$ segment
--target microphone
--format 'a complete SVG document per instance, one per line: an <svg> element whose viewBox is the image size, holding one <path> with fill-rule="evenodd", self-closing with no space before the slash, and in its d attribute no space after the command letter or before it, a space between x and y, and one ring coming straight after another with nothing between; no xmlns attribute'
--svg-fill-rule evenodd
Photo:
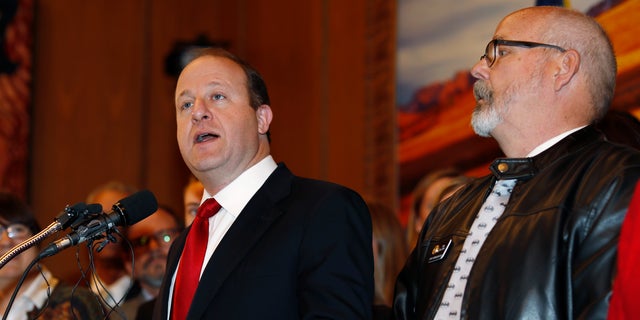
<svg viewBox="0 0 640 320"><path fill-rule="evenodd" d="M56 254L62 250L89 240L103 237L104 233L113 229L117 226L126 226L134 224L142 220L157 211L158 205L155 196L149 190L143 190L121 200L118 203L114 204L110 213L106 214L102 213L97 215L87 223L79 223L73 228L75 231L59 239L52 243L39 254L38 259L51 256Z"/></svg>
<svg viewBox="0 0 640 320"><path fill-rule="evenodd" d="M55 225L55 230L63 230L69 227L74 227L86 221L87 218L91 217L91 215L102 212L102 206L99 204L86 204L81 202L71 206L66 206L63 211L54 219L53 225Z"/></svg>
<svg viewBox="0 0 640 320"><path fill-rule="evenodd" d="M30 237L14 247L0 257L0 269L13 258L22 252L32 247L43 240L47 237L56 232L67 228L84 222L92 215L102 211L102 206L98 204L86 204L81 202L71 206L66 206L63 211L63 212L58 215L51 224L37 234Z"/></svg>

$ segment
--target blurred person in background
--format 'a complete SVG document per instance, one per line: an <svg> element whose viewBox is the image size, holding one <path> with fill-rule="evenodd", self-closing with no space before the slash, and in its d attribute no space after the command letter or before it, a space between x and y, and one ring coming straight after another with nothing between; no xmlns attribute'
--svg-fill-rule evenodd
<svg viewBox="0 0 640 320"><path fill-rule="evenodd" d="M408 255L408 251L404 235L404 231L398 218L394 211L388 206L378 202L370 201L366 201L371 215L372 223L372 245L374 261L374 269L375 291L373 311L373 320L380 320L392 319L391 307L393 302L394 287L396 278L404 265Z"/></svg>
<svg viewBox="0 0 640 320"><path fill-rule="evenodd" d="M166 206L161 205L156 212L144 219L126 228L125 232L128 240L132 246L133 256L129 250L125 250L125 264L128 274L132 274L141 289L138 294L128 299L121 308L127 319L133 320L138 316L139 308L143 303L155 300L164 276L168 251L173 241L180 233L182 229L173 210ZM139 318L145 318L142 313ZM152 314L146 314L149 319ZM152 307L148 310L152 311Z"/></svg>
<svg viewBox="0 0 640 320"><path fill-rule="evenodd" d="M198 207L200 206L204 190L204 186L195 176L191 175L188 184L185 186L183 195L184 207L184 223L185 227L190 225L193 221L197 213Z"/></svg>
<svg viewBox="0 0 640 320"><path fill-rule="evenodd" d="M411 204L410 211L407 222L406 235L406 239L409 250L414 249L419 234L426 219L433 208L439 203L451 195L462 186L472 179L466 176L454 169L443 169L431 172L421 179L415 187L411 195L412 199Z"/></svg>
<svg viewBox="0 0 640 320"><path fill-rule="evenodd" d="M107 308L114 308L116 304L120 305L130 297L135 296L139 293L140 289L134 282L129 272L126 270L123 257L125 254L123 247L124 239L114 233L116 243L109 243L99 251L93 250L95 273L91 275L89 282L91 290L99 295ZM136 188L118 181L111 181L94 189L87 197L86 202L90 204L96 203L101 204L104 212L109 212L114 204L138 191ZM121 233L123 228L118 228Z"/></svg>

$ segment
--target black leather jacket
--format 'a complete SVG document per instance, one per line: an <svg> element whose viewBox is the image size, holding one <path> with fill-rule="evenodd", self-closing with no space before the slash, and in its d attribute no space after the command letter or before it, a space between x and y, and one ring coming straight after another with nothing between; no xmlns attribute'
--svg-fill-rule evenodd
<svg viewBox="0 0 640 320"><path fill-rule="evenodd" d="M573 133L542 153L532 158L498 159L490 166L493 174L472 182L435 209L426 221L417 245L398 278L393 312L397 319L432 319L437 311L449 278L470 227L482 204L496 179L518 179L504 213L497 222L480 251L469 276L463 299L461 319L605 319L615 270L615 261L619 231L636 182L640 177L640 152L608 142L590 125Z"/></svg>

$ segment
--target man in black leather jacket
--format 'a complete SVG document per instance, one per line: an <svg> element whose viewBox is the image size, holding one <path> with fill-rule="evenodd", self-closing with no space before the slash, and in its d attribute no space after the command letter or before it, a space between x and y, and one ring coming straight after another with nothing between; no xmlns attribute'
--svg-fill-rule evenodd
<svg viewBox="0 0 640 320"><path fill-rule="evenodd" d="M507 158L497 159L490 168L493 174L470 183L434 209L425 223L416 247L397 280L393 313L397 319L605 319L614 275L619 231L637 180L640 176L640 153L630 148L608 142L592 125L606 113L614 92L616 64L611 45L604 31L594 20L580 13L559 7L533 7L514 12L501 21L483 56L470 72L477 80L474 89L477 105L471 122L477 134L495 138ZM507 200L500 203L506 209L490 223L479 225L486 230L474 229L476 217L483 214L483 210L496 208L484 203L496 184L502 184L510 180L514 183ZM485 235L481 241L465 245L465 241L474 231ZM478 253L469 256L466 248L479 244ZM471 263L467 275L460 265Z"/></svg>

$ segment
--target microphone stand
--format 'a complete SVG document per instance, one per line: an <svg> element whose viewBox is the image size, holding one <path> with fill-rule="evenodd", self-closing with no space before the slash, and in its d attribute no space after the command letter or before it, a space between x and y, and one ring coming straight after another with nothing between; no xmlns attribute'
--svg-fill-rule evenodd
<svg viewBox="0 0 640 320"><path fill-rule="evenodd" d="M0 269L16 256L24 251L29 248L40 242L47 237L52 234L62 229L62 225L57 223L53 223L37 234L31 237L17 245L0 257Z"/></svg>

